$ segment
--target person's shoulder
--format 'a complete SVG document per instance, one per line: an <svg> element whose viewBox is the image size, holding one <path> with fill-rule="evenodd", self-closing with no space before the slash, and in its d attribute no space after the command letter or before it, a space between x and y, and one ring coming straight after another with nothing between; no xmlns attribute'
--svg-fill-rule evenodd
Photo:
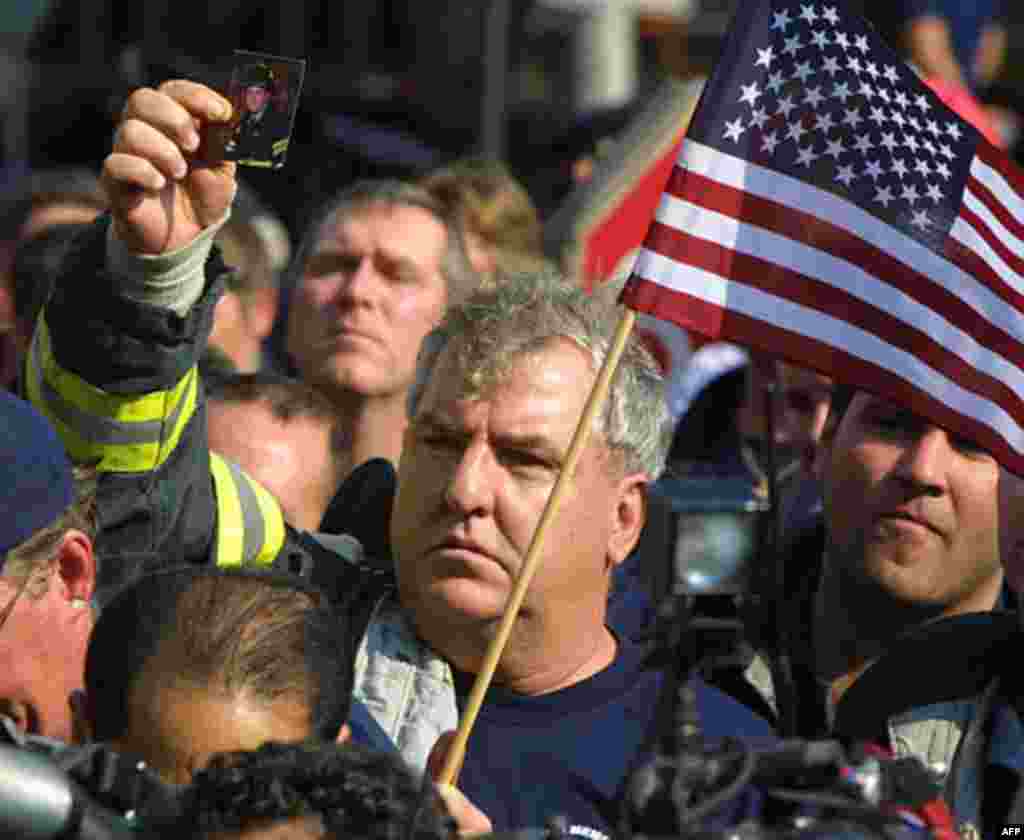
<svg viewBox="0 0 1024 840"><path fill-rule="evenodd" d="M701 678L694 678L693 682L697 698L698 710L704 735L708 737L774 738L776 734L768 721L758 715L751 709L720 690L706 683Z"/></svg>

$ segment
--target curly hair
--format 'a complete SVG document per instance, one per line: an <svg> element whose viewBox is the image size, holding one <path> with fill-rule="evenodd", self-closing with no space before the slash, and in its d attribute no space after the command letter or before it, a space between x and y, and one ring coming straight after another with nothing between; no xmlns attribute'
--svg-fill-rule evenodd
<svg viewBox="0 0 1024 840"><path fill-rule="evenodd" d="M410 836L418 840L448 840L455 837L455 825L431 786L423 786L398 754L381 752L350 742L344 744L313 742L286 744L270 742L256 750L225 753L214 756L204 769L197 772L180 797L181 809L174 824L160 836L202 839L227 831L240 831L285 820L319 817L326 838L371 840L390 840ZM409 822L416 819L415 832L408 834Z"/></svg>
<svg viewBox="0 0 1024 840"><path fill-rule="evenodd" d="M419 353L416 377L407 399L409 417L415 418L421 398L445 348L449 346L468 395L478 395L498 384L519 357L542 349L561 338L573 342L589 355L595 378L610 350L619 313L605 298L587 293L551 269L507 274L492 288L479 291L464 303L448 312L440 326L426 336ZM626 471L644 471L653 481L662 473L671 437L671 421L664 396L664 379L654 359L635 333L628 341L602 411L595 417L595 428L611 451L621 454Z"/></svg>

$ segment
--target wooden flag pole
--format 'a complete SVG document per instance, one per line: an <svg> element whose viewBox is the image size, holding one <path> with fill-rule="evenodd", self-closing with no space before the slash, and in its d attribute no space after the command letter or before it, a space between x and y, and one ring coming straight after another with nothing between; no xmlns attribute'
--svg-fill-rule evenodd
<svg viewBox="0 0 1024 840"><path fill-rule="evenodd" d="M468 739L524 598L537 566L550 524L556 515L586 443L595 417L604 404L610 384L635 323L635 312L627 307L617 326L610 349L589 396L580 421L574 433L567 457L542 513L526 554L525 560L512 590L496 635L489 646L468 698L467 705L449 749L438 782L455 786L464 758Z"/></svg>

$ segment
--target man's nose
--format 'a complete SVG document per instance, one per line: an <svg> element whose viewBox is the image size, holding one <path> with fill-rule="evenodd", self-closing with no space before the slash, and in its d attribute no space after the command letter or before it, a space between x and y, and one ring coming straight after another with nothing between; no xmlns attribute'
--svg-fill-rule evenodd
<svg viewBox="0 0 1024 840"><path fill-rule="evenodd" d="M453 510L465 516L488 513L493 506L493 461L486 446L482 444L475 444L466 448L453 468L445 490L445 502Z"/></svg>
<svg viewBox="0 0 1024 840"><path fill-rule="evenodd" d="M952 448L946 431L933 426L927 426L918 435L909 441L897 464L897 473L901 479L914 485L930 495L940 495L946 491L949 464Z"/></svg>

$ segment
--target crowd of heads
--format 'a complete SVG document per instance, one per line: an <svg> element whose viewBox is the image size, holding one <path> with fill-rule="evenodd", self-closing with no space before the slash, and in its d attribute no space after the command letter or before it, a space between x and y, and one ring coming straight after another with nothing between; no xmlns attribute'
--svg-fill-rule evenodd
<svg viewBox="0 0 1024 840"><path fill-rule="evenodd" d="M529 194L501 163L468 158L411 180L359 181L316 212L293 254L282 224L246 190L215 239L228 265L204 363L206 444L270 490L291 527L315 533L353 469L377 456L396 464L398 478L386 536L399 600L417 636L462 672L479 672L556 484L573 456L574 469L496 677L507 686L538 695L608 665L606 618L615 572L635 552L647 520L650 485L663 477L744 473L760 495L776 484L786 527L823 526L813 658L825 682L852 679L906 629L943 617L989 611L1007 600L1004 576L1019 590L1024 553L1024 485L978 445L902 407L798 365L738 349L697 351L689 365L667 370L638 334L616 344L620 310L550 264L542 252L541 222ZM455 825L436 795L398 757L347 742L358 646L346 614L307 578L278 571L191 565L144 573L115 591L97 592L96 549L104 524L96 518L96 465L71 465L53 428L27 404L3 392L0 402L0 542L0 712L22 730L67 741L99 740L140 759L166 782L182 786L182 812L167 837L393 837L398 825L420 840L453 836ZM17 246L0 276L6 347L0 368L11 389L67 255L107 203L95 177L75 170L34 178L11 223ZM692 377L680 420L666 401L666 380ZM592 392L615 349L617 366L590 415ZM565 670L534 683L538 661L555 662ZM266 100L266 87L253 84L245 96L252 111ZM465 557L471 553L489 559L483 573Z"/></svg>

